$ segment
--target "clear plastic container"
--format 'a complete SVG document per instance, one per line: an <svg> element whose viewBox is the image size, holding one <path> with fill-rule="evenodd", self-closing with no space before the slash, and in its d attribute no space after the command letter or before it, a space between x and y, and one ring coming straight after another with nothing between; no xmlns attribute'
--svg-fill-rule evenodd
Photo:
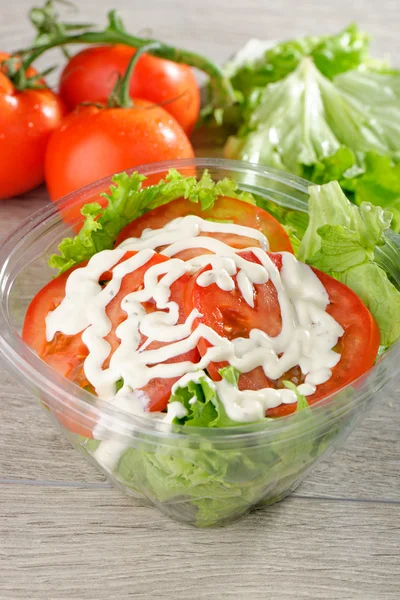
<svg viewBox="0 0 400 600"><path fill-rule="evenodd" d="M20 334L27 306L34 295L53 276L46 260L62 238L73 233L61 218L60 209L94 200L109 187L110 177L72 194L59 203L47 206L23 223L0 247L0 351L16 379L38 398L75 447L104 471L109 479L129 494L145 497L171 518L200 527L225 524L241 517L252 508L277 502L293 491L316 462L337 448L346 438L373 402L382 401L398 377L400 345L396 344L368 373L338 393L304 410L290 416L256 425L245 425L230 429L208 429L177 427L146 417L136 417L118 410L64 379L38 358L22 340ZM169 168L177 168L183 174L201 173L207 167L215 180L225 177L235 178L242 189L253 192L268 209L277 212L281 206L307 212L307 183L295 177L270 169L243 163L218 159L198 159L185 161L153 164L138 169L154 183L164 176ZM101 420L102 425L101 440L90 439L69 431L68 426L73 421L85 434L85 429L91 429ZM15 431L23 443L24 431Z"/></svg>

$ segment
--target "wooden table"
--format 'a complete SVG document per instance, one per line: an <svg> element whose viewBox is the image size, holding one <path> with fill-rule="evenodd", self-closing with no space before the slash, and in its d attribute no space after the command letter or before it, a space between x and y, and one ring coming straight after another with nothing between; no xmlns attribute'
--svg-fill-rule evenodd
<svg viewBox="0 0 400 600"><path fill-rule="evenodd" d="M104 478L63 440L28 393L2 369L0 376L0 600L139 599L195 600L227 598L248 599L332 599L387 600L400 598L400 414L398 397L389 398L371 413L339 453L320 465L296 493L280 504L253 514L226 529L196 530L174 523L143 503L128 498L105 482ZM149 0L139 3L128 0L113 0L132 32L151 26L154 36L207 54L222 62L251 36L278 38L335 31L354 20L373 34L380 55L391 52L400 65L398 38L400 11L398 0L368 0L326 2L287 0L277 2L212 0ZM25 46L31 35L25 16L30 0L0 1L0 36L3 50ZM20 198L0 203L0 238L48 201L44 188ZM105 0L85 0L81 20L99 21L109 6Z"/></svg>

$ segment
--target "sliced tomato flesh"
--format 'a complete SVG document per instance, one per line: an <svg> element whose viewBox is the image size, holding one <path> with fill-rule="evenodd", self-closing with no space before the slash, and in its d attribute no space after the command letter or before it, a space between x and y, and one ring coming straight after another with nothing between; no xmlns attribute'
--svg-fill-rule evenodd
<svg viewBox="0 0 400 600"><path fill-rule="evenodd" d="M294 253L288 236L282 225L271 215L266 211L256 206L243 201L227 197L220 197L215 202L212 208L202 211L200 203L195 203L183 198L170 202L148 212L125 227L120 233L116 242L116 246L129 238L139 238L145 229L160 229L175 218L193 215L206 219L250 227L259 231L268 239L270 251L285 251ZM256 247L260 245L257 239L237 234L223 233L201 233L202 236L215 238L234 248L242 249L250 247ZM184 261L200 254L207 254L205 250L196 248L179 253L178 257Z"/></svg>
<svg viewBox="0 0 400 600"><path fill-rule="evenodd" d="M78 385L93 390L84 373L84 361L88 354L88 350L82 339L82 333L68 336L58 331L50 342L46 340L46 326L45 321L47 314L58 306L65 296L66 281L73 270L86 265L84 262L50 282L34 297L27 311L22 336L25 341L41 358L58 372ZM106 313L113 325L106 339L111 345L110 355L102 367L106 368L113 353L120 343L115 331L119 324L127 318L127 314L121 307L121 302L126 295L143 288L145 272L152 266L170 259L155 253L150 261L140 268L126 275L122 280L120 290L109 303L106 308ZM178 378L161 379L153 378L141 389L148 399L148 410L153 411L164 410L171 394L172 386ZM177 302L179 309L179 323L184 323L185 317L182 302L185 287L189 279L189 275L184 275L171 285L171 301ZM71 431L90 437L92 432L86 427L76 423L66 409L63 413L57 414L57 418ZM196 347L190 351L166 361L167 363L184 361L199 362L199 353ZM99 281L105 286L112 277L112 269L100 275ZM151 300L144 304L146 312L153 312L157 307ZM146 349L155 349L164 345L162 342L152 341ZM128 251L119 262L126 260L136 253ZM140 346L146 341L146 336L141 337Z"/></svg>
<svg viewBox="0 0 400 600"><path fill-rule="evenodd" d="M129 293L142 289L144 282L144 275L149 268L157 264L171 260L164 256L159 254L154 254L150 261L140 268L126 275L122 280L120 290L106 307L106 313L112 324L112 329L105 339L111 346L110 356L104 364L103 369L108 366L110 358L120 343L116 333L117 328L126 318L126 313L121 307L122 300ZM141 390L148 398L148 411L161 411L165 409L171 394L171 389L173 385L180 377L173 378L152 378ZM185 288L190 278L186 273L173 283L170 288L170 301L178 303L179 315L178 324L184 323L186 318L182 302ZM186 361L197 363L200 357L197 347L190 351L165 361L167 364ZM164 346L168 343L154 340L145 348L150 351ZM157 307L151 300L143 305L147 313L155 311ZM101 276L106 281L111 279L112 273L108 271ZM121 261L133 256L136 252L127 252ZM140 347L148 340L142 335L138 346Z"/></svg>
<svg viewBox="0 0 400 600"><path fill-rule="evenodd" d="M58 331L51 342L46 341L46 327L45 322L47 314L55 309L61 302L65 296L66 283L69 276L78 266L76 266L51 281L38 292L30 303L26 314L22 332L22 338L41 358L66 378L76 381L83 388L89 383L84 374L82 366L88 351L80 336L68 336ZM87 265L82 263L79 267Z"/></svg>
<svg viewBox="0 0 400 600"><path fill-rule="evenodd" d="M330 302L325 310L342 326L344 333L335 349L341 354L339 363L332 370L332 375L328 381L318 386L315 393L307 397L308 402L312 404L337 391L367 371L374 363L378 351L380 340L379 330L373 317L363 303L351 289L322 272L312 269L328 293ZM192 277L185 294L185 308L188 315L194 307L202 314L193 327L201 323L209 326L220 335L231 340L240 337L248 337L251 330L256 328L273 337L280 333L282 325L280 309L276 290L270 279L266 284L254 284L254 308L250 307L242 296L237 286L231 291L223 291L214 283L205 288L197 284L197 277L203 272L212 268L207 266ZM299 367L295 367L276 380L267 378L261 366L249 372L240 374L239 389L284 388L284 381L289 380L298 385L304 382L305 377ZM292 413L297 408L295 404L283 404L267 411L266 416L277 417ZM222 379L218 371L228 363L210 363L207 369L211 377L216 381ZM268 255L280 271L282 267L282 255L277 253ZM208 341L201 339L198 345L201 356L205 354L210 345ZM240 252L241 256L253 262L259 262L252 252Z"/></svg>
<svg viewBox="0 0 400 600"><path fill-rule="evenodd" d="M83 388L88 387L89 383L83 369L83 363L88 353L88 349L81 339L81 335L68 336L57 332L51 342L46 341L46 328L45 321L47 314L58 306L65 296L65 286L69 275L79 266L77 266L51 281L35 295L28 308L25 318L22 334L23 339L43 360L64 377L73 381ZM53 409L53 413L61 424L70 431L86 437L92 437L90 409L87 415L82 414L78 417L72 408L64 407L59 410Z"/></svg>

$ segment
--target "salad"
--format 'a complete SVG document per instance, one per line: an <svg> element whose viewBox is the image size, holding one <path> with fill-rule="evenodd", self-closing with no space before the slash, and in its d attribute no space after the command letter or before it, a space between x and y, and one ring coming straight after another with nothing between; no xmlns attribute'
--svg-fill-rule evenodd
<svg viewBox="0 0 400 600"><path fill-rule="evenodd" d="M138 173L116 175L103 207L97 203L86 204L81 211L86 220L75 237L64 239L49 264L60 272L33 299L27 311L22 337L31 348L56 371L118 409L175 427L195 432L274 423L294 412L297 437L278 438L269 454L259 447L219 450L210 441L194 448L184 439L151 447L144 441L135 447L107 436L105 422L77 423L72 414L64 413L57 416L62 425L80 440L80 444L107 471L131 489L142 492L161 505L175 500L195 511L198 525L209 525L235 516L266 496L278 499L294 478L324 451L332 435L337 435L340 401L330 408L335 425L323 430L310 406L345 388L344 401L353 389L348 385L367 373L381 354L400 337L400 294L393 277L389 260L383 260L375 251L385 246L392 216L381 208L365 203L358 207L349 202L336 182L310 188L309 215L298 215L297 227L289 226L293 212L280 210L280 219L268 212L260 199L238 189L236 182L226 179L214 182L206 170L199 179L171 170L166 178L153 185Z"/></svg>

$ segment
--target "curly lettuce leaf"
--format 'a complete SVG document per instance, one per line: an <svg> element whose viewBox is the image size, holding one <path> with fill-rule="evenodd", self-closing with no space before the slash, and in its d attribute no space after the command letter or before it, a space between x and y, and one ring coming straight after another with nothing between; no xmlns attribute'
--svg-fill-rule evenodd
<svg viewBox="0 0 400 600"><path fill-rule="evenodd" d="M212 424L218 416L216 405L216 392L213 383L204 372L204 377L201 377L198 382L190 381L184 388L178 388L170 398L168 403L181 402L186 410L186 416L182 418L175 418L173 423L190 426L199 427L207 427L212 426Z"/></svg>
<svg viewBox="0 0 400 600"><path fill-rule="evenodd" d="M364 201L390 210L393 216L391 226L396 231L400 231L400 166L391 157L380 154L374 151L370 151L356 155L351 149L343 146L338 149L336 153L304 168L303 176L314 183L321 185L334 180L338 181L349 199L359 207Z"/></svg>
<svg viewBox="0 0 400 600"><path fill-rule="evenodd" d="M356 24L352 24L338 34L330 36L325 36L317 46L312 49L311 56L316 66L326 77L332 79L338 74L353 70L360 68L377 69L386 69L387 65L385 61L373 61L370 56L369 52L370 46L370 38L368 34L359 30Z"/></svg>
<svg viewBox="0 0 400 600"><path fill-rule="evenodd" d="M309 165L303 165L303 176L308 180L316 184L321 185L334 181L338 181L342 184L342 179L352 179L363 173L363 169L356 166L356 157L353 151L349 148L341 145L336 152L328 157L322 158L318 161Z"/></svg>
<svg viewBox="0 0 400 600"><path fill-rule="evenodd" d="M49 266L58 269L60 274L77 264L89 259L96 253L103 250L112 248L122 228L147 211L182 197L191 202L200 203L203 210L210 209L219 196L228 196L248 202L254 203L252 196L246 192L239 192L237 183L227 178L214 182L206 169L199 180L193 176L185 177L172 168L164 179L155 185L143 187L146 177L136 172L131 175L124 173L118 174L113 177L109 192L101 194L108 201L105 209L98 203L87 204L82 208L81 213L85 218L83 225L78 234L73 238L66 238L58 245L59 253L51 256L49 260Z"/></svg>
<svg viewBox="0 0 400 600"><path fill-rule="evenodd" d="M334 154L343 146L357 153L372 150L395 158L400 155L400 106L398 93L400 74L375 74L361 73L352 71L338 76L332 81L321 73L311 58L307 57L302 59L297 68L284 79L266 86L258 96L248 121L236 137L226 145L226 154L231 157L274 166L302 176L307 168ZM389 91L384 102L376 103L373 95L380 92L384 84ZM356 76L358 84L363 84L363 94L353 92L349 82Z"/></svg>
<svg viewBox="0 0 400 600"><path fill-rule="evenodd" d="M169 403L176 402L181 402L184 406L186 410L186 415L182 418L174 418L173 424L180 425L202 427L230 427L243 425L244 424L232 420L227 415L223 403L218 396L215 384L204 371L203 375L199 377L194 381L189 381L185 387L178 388L170 398ZM238 388L240 373L234 366L230 365L219 370L220 375L233 387ZM297 386L293 383L289 381L284 381L284 386L296 393L297 399L297 412L308 407L308 403L304 395L299 392ZM270 419L266 418L260 422L269 420Z"/></svg>
<svg viewBox="0 0 400 600"><path fill-rule="evenodd" d="M187 426L198 427L232 427L242 425L228 417L223 404L218 396L214 383L204 371L204 375L195 381L190 381L184 388L178 388L170 398L169 403L178 401L182 403L186 410L186 415L183 419L175 418L173 423ZM238 386L239 371L232 366L229 366L220 370L221 376L234 386Z"/></svg>
<svg viewBox="0 0 400 600"><path fill-rule="evenodd" d="M364 249L370 251L371 257L376 246L384 243L383 233L391 226L391 213L378 206L374 206L368 203L364 203L359 207L352 204L345 195L336 181L322 186L310 186L309 191L309 220L307 229L302 239L298 254L298 259L304 262L317 252L321 246L321 238L317 230L325 225L334 226L339 226L356 233Z"/></svg>
<svg viewBox="0 0 400 600"><path fill-rule="evenodd" d="M338 36L326 36L318 41L314 38L306 38L275 45L254 61L247 61L238 68L233 80L242 96L242 118L237 120L236 133L229 138L225 146L225 156L268 165L296 174L318 184L338 180L352 201L360 205L364 200L389 209L393 212L392 228L400 230L400 171L397 164L400 160L400 71L390 70L389 65L370 59L368 48L368 38L356 29L350 28Z"/></svg>
<svg viewBox="0 0 400 600"><path fill-rule="evenodd" d="M330 78L340 73L363 66L378 69L386 68L386 63L382 62L372 61L369 54L369 36L358 29L357 25L353 24L335 35L312 36L276 43L253 40L232 59L227 64L224 69L225 74L231 78L234 89L244 95L255 88L264 86L270 83L281 80L295 70L302 59L307 56L312 57L319 70L326 76Z"/></svg>
<svg viewBox="0 0 400 600"><path fill-rule="evenodd" d="M376 259L377 249L389 243L385 233L390 230L391 214L380 207L364 202L358 207L352 204L346 197L336 181L322 186L314 186L310 188L309 210L309 223L300 245L297 255L299 259L331 275L348 286L360 297L376 319L380 330L382 346L389 346L400 337L400 292L389 279L385 271Z"/></svg>

